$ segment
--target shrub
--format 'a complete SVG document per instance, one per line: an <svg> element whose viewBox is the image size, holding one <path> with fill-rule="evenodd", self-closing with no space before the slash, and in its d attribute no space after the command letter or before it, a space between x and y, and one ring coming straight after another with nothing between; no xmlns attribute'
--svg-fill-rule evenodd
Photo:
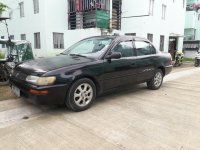
<svg viewBox="0 0 200 150"><path fill-rule="evenodd" d="M0 59L4 59L5 58L5 54L1 53L0 54Z"/></svg>

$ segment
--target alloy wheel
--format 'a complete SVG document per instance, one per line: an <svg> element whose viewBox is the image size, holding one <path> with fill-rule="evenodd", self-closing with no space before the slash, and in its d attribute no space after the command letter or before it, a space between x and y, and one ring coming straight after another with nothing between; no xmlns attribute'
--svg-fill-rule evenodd
<svg viewBox="0 0 200 150"><path fill-rule="evenodd" d="M82 83L84 84L79 85L76 89L74 93L74 102L75 102L77 106L82 107L84 107L88 105L91 101L93 97L94 92L90 84L86 83Z"/></svg>
<svg viewBox="0 0 200 150"><path fill-rule="evenodd" d="M159 87L162 83L162 76L161 72L157 72L155 75L154 79L154 83L155 87Z"/></svg>

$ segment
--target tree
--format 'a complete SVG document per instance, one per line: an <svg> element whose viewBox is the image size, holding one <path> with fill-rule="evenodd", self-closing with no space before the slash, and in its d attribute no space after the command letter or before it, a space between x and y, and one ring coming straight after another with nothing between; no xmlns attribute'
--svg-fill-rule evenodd
<svg viewBox="0 0 200 150"><path fill-rule="evenodd" d="M3 12L8 8L8 6L0 2L0 16L2 13Z"/></svg>

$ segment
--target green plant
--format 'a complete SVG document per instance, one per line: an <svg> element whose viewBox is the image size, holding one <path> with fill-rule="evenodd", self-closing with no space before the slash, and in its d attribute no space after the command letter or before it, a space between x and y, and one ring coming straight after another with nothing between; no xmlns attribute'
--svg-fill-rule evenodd
<svg viewBox="0 0 200 150"><path fill-rule="evenodd" d="M0 14L8 8L10 8L8 6L0 2Z"/></svg>
<svg viewBox="0 0 200 150"><path fill-rule="evenodd" d="M4 59L5 55L6 54L0 53L0 59Z"/></svg>

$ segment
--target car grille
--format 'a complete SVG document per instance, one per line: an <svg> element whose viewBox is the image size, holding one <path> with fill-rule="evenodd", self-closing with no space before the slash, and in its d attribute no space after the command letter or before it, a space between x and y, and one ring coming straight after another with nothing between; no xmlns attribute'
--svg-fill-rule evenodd
<svg viewBox="0 0 200 150"><path fill-rule="evenodd" d="M23 73L20 71L14 70L13 75L12 73L12 77L17 78L15 79L25 80L27 76L27 74Z"/></svg>

